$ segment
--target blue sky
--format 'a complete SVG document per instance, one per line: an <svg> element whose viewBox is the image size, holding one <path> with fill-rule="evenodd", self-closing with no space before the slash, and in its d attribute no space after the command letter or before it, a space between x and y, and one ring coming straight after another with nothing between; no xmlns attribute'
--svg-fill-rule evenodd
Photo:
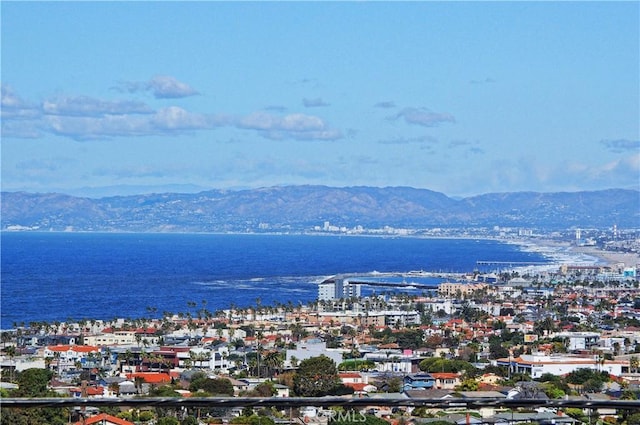
<svg viewBox="0 0 640 425"><path fill-rule="evenodd" d="M639 2L325 2L1 2L2 25L2 189L6 191L59 192L97 196L120 193L252 188L279 185L315 184L333 186L413 186L460 197L492 192L532 191L547 192L639 187L640 171L640 15Z"/></svg>

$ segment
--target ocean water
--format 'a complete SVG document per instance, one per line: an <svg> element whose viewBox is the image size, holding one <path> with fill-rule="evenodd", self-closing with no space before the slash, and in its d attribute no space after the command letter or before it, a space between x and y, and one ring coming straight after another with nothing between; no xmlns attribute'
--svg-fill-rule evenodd
<svg viewBox="0 0 640 425"><path fill-rule="evenodd" d="M163 312L194 312L204 305L210 312L234 306L266 305L306 303L317 299L317 283L328 276L341 273L404 272L415 270L454 272L467 272L476 269L476 260L513 261L547 261L541 253L521 250L517 245L486 240L398 238L339 236L276 235L50 233L2 232L1 237L1 328L6 329L18 324L39 321L51 322L68 320L161 317Z"/></svg>

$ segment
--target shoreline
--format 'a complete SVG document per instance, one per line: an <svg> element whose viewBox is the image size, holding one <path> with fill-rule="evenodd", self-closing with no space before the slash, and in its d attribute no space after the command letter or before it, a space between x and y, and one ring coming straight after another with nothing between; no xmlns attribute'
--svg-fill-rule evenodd
<svg viewBox="0 0 640 425"><path fill-rule="evenodd" d="M616 266L623 263L623 267L635 267L640 264L640 254L636 253L629 253L610 251L603 250L593 247L573 247L572 250L581 254L593 256L611 266Z"/></svg>
<svg viewBox="0 0 640 425"><path fill-rule="evenodd" d="M556 265L566 264L579 265L587 265L620 266L623 268L631 267L636 268L640 263L640 253L607 251L594 246L577 246L565 241L545 240L529 240L524 239L510 242L520 245L522 251L536 252L547 257Z"/></svg>

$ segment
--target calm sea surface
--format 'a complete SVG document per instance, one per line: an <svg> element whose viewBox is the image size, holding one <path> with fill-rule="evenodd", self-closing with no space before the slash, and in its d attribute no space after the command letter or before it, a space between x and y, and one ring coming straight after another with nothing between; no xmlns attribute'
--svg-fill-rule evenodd
<svg viewBox="0 0 640 425"><path fill-rule="evenodd" d="M1 235L1 328L6 329L22 322L103 319L148 317L154 308L158 312L153 315L159 318L163 312L196 312L190 304L197 303L199 309L205 300L207 309L213 311L235 305L241 307L256 305L258 299L263 306L291 302L295 305L315 300L317 296L317 282L333 274L363 272L405 272L413 270L463 272L474 270L476 260L523 261L546 261L540 254L520 251L518 246L483 240L267 235L169 234L9 233L5 232Z"/></svg>

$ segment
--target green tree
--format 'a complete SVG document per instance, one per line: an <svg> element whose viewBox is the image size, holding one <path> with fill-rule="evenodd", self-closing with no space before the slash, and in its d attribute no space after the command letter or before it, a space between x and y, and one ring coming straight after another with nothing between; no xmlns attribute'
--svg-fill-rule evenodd
<svg viewBox="0 0 640 425"><path fill-rule="evenodd" d="M501 342L497 341L491 341L489 347L490 357L493 359L505 358L509 357L509 351L503 346Z"/></svg>
<svg viewBox="0 0 640 425"><path fill-rule="evenodd" d="M149 393L150 398L151 397L181 397L181 395L170 386L169 385L165 385L160 387L151 389Z"/></svg>
<svg viewBox="0 0 640 425"><path fill-rule="evenodd" d="M17 378L17 381L19 388L13 391L12 396L17 397L45 397L54 395L48 389L48 385L53 376L53 372L47 369L30 368L20 372Z"/></svg>
<svg viewBox="0 0 640 425"><path fill-rule="evenodd" d="M592 380L598 381L601 383L607 382L609 379L608 373L596 371L588 368L581 368L567 374L566 381L571 384L584 385L587 381Z"/></svg>
<svg viewBox="0 0 640 425"><path fill-rule="evenodd" d="M180 425L199 425L199 423L197 419L193 416L186 416L180 423Z"/></svg>
<svg viewBox="0 0 640 425"><path fill-rule="evenodd" d="M398 344L401 349L414 349L421 348L424 344L424 334L422 330L418 329L406 329L395 334L397 344Z"/></svg>
<svg viewBox="0 0 640 425"><path fill-rule="evenodd" d="M477 370L471 363L461 360L451 359L447 359L439 357L431 357L420 361L419 366L420 370L424 371L437 373L438 372L445 372L456 373L464 371L468 375L472 376L476 374Z"/></svg>
<svg viewBox="0 0 640 425"><path fill-rule="evenodd" d="M38 408L30 409L8 408L3 408L0 420L0 424L5 425L25 425L38 424L65 425L68 421L69 410L65 408ZM46 397L54 397L58 395L54 392L49 390L48 385L54 373L50 370L33 368L24 370L18 374L17 381L19 388L10 392L10 397L23 397L27 398Z"/></svg>
<svg viewBox="0 0 640 425"><path fill-rule="evenodd" d="M635 413L627 417L627 425L640 425L640 413Z"/></svg>
<svg viewBox="0 0 640 425"><path fill-rule="evenodd" d="M479 383L474 379L464 379L456 388L457 391L477 391L479 387Z"/></svg>
<svg viewBox="0 0 640 425"><path fill-rule="evenodd" d="M294 391L296 395L304 397L315 397L329 395L340 383L340 382L335 362L325 355L306 359L301 362L299 368L294 377Z"/></svg>
<svg viewBox="0 0 640 425"><path fill-rule="evenodd" d="M638 357L636 356L631 356L629 359L629 364L630 372L635 373L637 373L638 369L640 366L640 361Z"/></svg>
<svg viewBox="0 0 640 425"><path fill-rule="evenodd" d="M255 387L253 391L248 394L249 396L264 397L270 397L275 395L276 391L273 383L269 382L262 382Z"/></svg>
<svg viewBox="0 0 640 425"><path fill-rule="evenodd" d="M284 362L281 354L277 351L271 351L265 355L263 361L267 369L267 375L270 377L274 376L274 374L280 371L282 367Z"/></svg>
<svg viewBox="0 0 640 425"><path fill-rule="evenodd" d="M534 323L534 333L540 336L547 335L557 330L557 327L554 320L550 317L546 317L545 319L538 321Z"/></svg>
<svg viewBox="0 0 640 425"><path fill-rule="evenodd" d="M221 395L234 396L234 391L233 386L230 380L226 378L219 378L213 379L205 377L199 377L191 381L189 388L191 392L203 391L210 395Z"/></svg>
<svg viewBox="0 0 640 425"><path fill-rule="evenodd" d="M563 389L559 388L554 382L545 382L541 384L541 388L547 396L551 399L560 399L564 397L566 393Z"/></svg>

